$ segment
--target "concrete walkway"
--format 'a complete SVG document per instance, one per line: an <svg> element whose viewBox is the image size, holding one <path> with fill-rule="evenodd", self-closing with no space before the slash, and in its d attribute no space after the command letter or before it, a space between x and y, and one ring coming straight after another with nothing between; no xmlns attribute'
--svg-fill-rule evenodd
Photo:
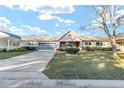
<svg viewBox="0 0 124 93"><path fill-rule="evenodd" d="M0 60L0 87L10 87L14 85L14 84L18 84L20 81L24 81L29 79L35 80L36 79L40 79L45 80L43 79L47 79L49 78L42 73L42 72L46 66L52 58L55 52L55 50L47 50L43 51L39 51L23 55L12 58L6 59L4 60ZM13 79L14 80L18 80L18 82L14 83ZM13 83L10 85L8 84Z"/></svg>

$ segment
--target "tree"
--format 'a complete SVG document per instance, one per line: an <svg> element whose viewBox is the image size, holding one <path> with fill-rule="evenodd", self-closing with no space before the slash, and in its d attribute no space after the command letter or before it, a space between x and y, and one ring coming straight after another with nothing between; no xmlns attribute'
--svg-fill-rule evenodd
<svg viewBox="0 0 124 93"><path fill-rule="evenodd" d="M121 10L120 6L100 5L101 6L96 6L94 7L93 5L93 9L95 10L97 17L92 23L92 27L95 28L97 28L105 32L107 36L108 36L112 46L112 50L114 55L117 55L116 48L116 40L117 30L116 32L117 28L118 28L123 25L124 25L124 10Z"/></svg>

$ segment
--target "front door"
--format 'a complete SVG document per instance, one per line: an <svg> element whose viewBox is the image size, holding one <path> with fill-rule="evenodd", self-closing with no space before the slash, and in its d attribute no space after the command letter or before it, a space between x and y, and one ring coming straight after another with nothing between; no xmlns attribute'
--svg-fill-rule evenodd
<svg viewBox="0 0 124 93"><path fill-rule="evenodd" d="M80 42L76 42L76 47L80 47Z"/></svg>

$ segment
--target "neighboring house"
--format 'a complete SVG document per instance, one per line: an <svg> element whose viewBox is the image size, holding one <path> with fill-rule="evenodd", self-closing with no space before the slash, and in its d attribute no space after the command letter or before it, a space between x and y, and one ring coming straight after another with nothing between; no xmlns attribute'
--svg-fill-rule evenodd
<svg viewBox="0 0 124 93"><path fill-rule="evenodd" d="M21 42L21 46L30 46L30 47L34 46L38 48L39 50L42 49L40 50L47 49L62 49L71 47L75 47L73 48L77 47L81 49L84 47L88 47L86 46L91 47L111 47L111 43L110 43L108 38L104 37L86 36L78 35L74 32L72 31L68 31L67 33L60 37L58 36L34 36L36 35L29 36L23 36L21 37L23 42Z"/></svg>
<svg viewBox="0 0 124 93"><path fill-rule="evenodd" d="M116 37L117 48L118 48L122 51L124 51L124 31L123 33L119 33Z"/></svg>
<svg viewBox="0 0 124 93"><path fill-rule="evenodd" d="M16 35L11 34L7 32L0 31L0 49L4 49L9 50L14 49L19 47L19 43L21 42L21 37Z"/></svg>

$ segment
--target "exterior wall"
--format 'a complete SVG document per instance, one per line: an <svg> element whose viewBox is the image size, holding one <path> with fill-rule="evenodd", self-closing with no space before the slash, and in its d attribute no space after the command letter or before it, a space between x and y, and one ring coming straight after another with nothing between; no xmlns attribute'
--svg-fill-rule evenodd
<svg viewBox="0 0 124 93"><path fill-rule="evenodd" d="M96 41L82 41L82 47L111 47L111 43L110 42L106 42ZM86 43L87 43L87 44L86 45ZM97 44L98 43L100 44Z"/></svg>
<svg viewBox="0 0 124 93"><path fill-rule="evenodd" d="M19 44L20 40L12 38L7 38L9 39L5 38L1 38L0 41L0 49L5 49L9 50L18 48L19 46Z"/></svg>
<svg viewBox="0 0 124 93"><path fill-rule="evenodd" d="M19 45L21 47L38 47L38 43L35 41L21 41Z"/></svg>
<svg viewBox="0 0 124 93"><path fill-rule="evenodd" d="M96 47L96 42L90 41L82 41L83 44L82 47Z"/></svg>
<svg viewBox="0 0 124 93"><path fill-rule="evenodd" d="M8 48L7 41L6 39L0 39L0 49L7 49Z"/></svg>
<svg viewBox="0 0 124 93"><path fill-rule="evenodd" d="M102 47L111 47L111 42L102 42Z"/></svg>
<svg viewBox="0 0 124 93"><path fill-rule="evenodd" d="M116 43L117 43L117 47L120 51L124 51L124 40L117 40Z"/></svg>

